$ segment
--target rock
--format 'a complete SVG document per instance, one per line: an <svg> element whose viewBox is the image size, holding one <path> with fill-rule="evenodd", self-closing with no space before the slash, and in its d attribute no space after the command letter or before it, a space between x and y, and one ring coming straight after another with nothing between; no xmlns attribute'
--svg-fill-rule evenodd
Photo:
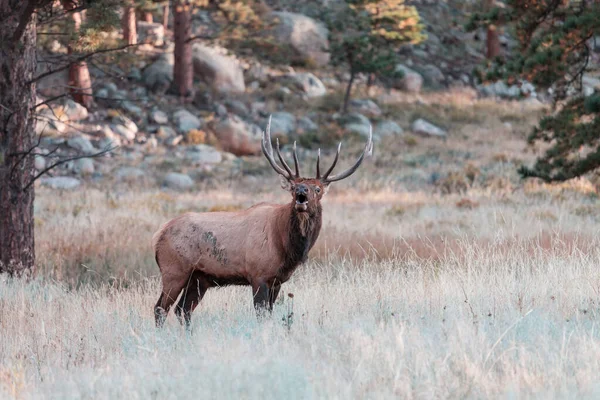
<svg viewBox="0 0 600 400"><path fill-rule="evenodd" d="M443 86L445 81L445 77L442 71L436 65L429 64L420 68L419 72L420 72L423 78L425 85L435 89L439 89Z"/></svg>
<svg viewBox="0 0 600 400"><path fill-rule="evenodd" d="M54 113L58 116L61 121L78 121L83 120L88 118L88 110L83 106L70 99L66 99L60 103L60 105L53 107Z"/></svg>
<svg viewBox="0 0 600 400"><path fill-rule="evenodd" d="M150 44L156 47L164 45L164 26L160 23L151 23L143 21L137 21L137 25L138 43Z"/></svg>
<svg viewBox="0 0 600 400"><path fill-rule="evenodd" d="M95 168L93 160L89 158L83 158L75 161L75 169L77 173L83 176L86 176L91 175L95 172Z"/></svg>
<svg viewBox="0 0 600 400"><path fill-rule="evenodd" d="M174 189L179 190L184 190L189 189L193 187L194 183L192 179L189 175L181 173L177 173L171 172L166 175L163 182L164 186Z"/></svg>
<svg viewBox="0 0 600 400"><path fill-rule="evenodd" d="M297 122L297 125L299 133L302 133L316 131L318 130L318 125L309 118L307 117L300 117Z"/></svg>
<svg viewBox="0 0 600 400"><path fill-rule="evenodd" d="M293 74L285 75L284 80L290 83L298 90L299 90L308 97L310 98L323 96L327 93L327 89L320 79L311 73L295 73Z"/></svg>
<svg viewBox="0 0 600 400"><path fill-rule="evenodd" d="M160 94L165 94L170 87L173 81L173 66L174 62L172 53L160 58L155 62L144 69L142 73L142 80L145 86L153 92Z"/></svg>
<svg viewBox="0 0 600 400"><path fill-rule="evenodd" d="M180 109L175 111L173 115L173 121L176 126L177 130L182 133L186 133L193 129L199 129L202 125L202 121L186 109Z"/></svg>
<svg viewBox="0 0 600 400"><path fill-rule="evenodd" d="M139 68L133 67L131 67L129 73L128 71L127 77L129 80L136 81L141 81L142 79L142 74Z"/></svg>
<svg viewBox="0 0 600 400"><path fill-rule="evenodd" d="M138 129L137 125L130 119L122 115L119 115L112 118L113 124L111 125L111 129L120 136L130 141L134 140L137 133Z"/></svg>
<svg viewBox="0 0 600 400"><path fill-rule="evenodd" d="M192 49L193 53L193 60L194 74L199 78L212 87L213 90L222 93L241 93L245 92L245 85L243 71L240 65L234 58L220 54L213 49L195 42Z"/></svg>
<svg viewBox="0 0 600 400"><path fill-rule="evenodd" d="M39 155L36 155L34 158L34 166L37 171L41 171L45 169L46 167L46 161L44 157Z"/></svg>
<svg viewBox="0 0 600 400"><path fill-rule="evenodd" d="M316 66L324 66L328 64L330 59L329 52L328 31L323 24L311 18L301 14L293 13L292 12L275 12L271 15L280 22L275 27L272 32L275 38L276 42L288 46L293 50L294 54L290 61L303 63Z"/></svg>
<svg viewBox="0 0 600 400"><path fill-rule="evenodd" d="M271 123L271 136L274 138L278 136L282 137L286 137L295 132L296 128L296 119L294 115L290 113L286 112L276 112L271 115L272 120Z"/></svg>
<svg viewBox="0 0 600 400"><path fill-rule="evenodd" d="M149 114L150 119L151 121L161 125L167 124L169 120L167 113L158 109L154 108Z"/></svg>
<svg viewBox="0 0 600 400"><path fill-rule="evenodd" d="M345 130L358 134L364 138L368 137L371 128L371 124L369 119L365 116L359 113L350 113L342 118L342 124Z"/></svg>
<svg viewBox="0 0 600 400"><path fill-rule="evenodd" d="M261 129L252 124L246 123L238 117L234 115L228 115L225 119L221 120L214 126L213 130L223 150L233 153L237 156L258 154L261 150L260 146L262 135Z"/></svg>
<svg viewBox="0 0 600 400"><path fill-rule="evenodd" d="M141 180L145 177L145 173L143 169L132 167L121 167L116 171L115 176L118 181L122 181L132 183Z"/></svg>
<svg viewBox="0 0 600 400"><path fill-rule="evenodd" d="M244 117L248 117L250 113L250 112L248 108L242 101L238 100L226 100L225 103L225 107L231 112L239 116Z"/></svg>
<svg viewBox="0 0 600 400"><path fill-rule="evenodd" d="M165 144L168 146L174 147L180 144L183 140L183 135L179 135L168 138L165 142Z"/></svg>
<svg viewBox="0 0 600 400"><path fill-rule="evenodd" d="M221 153L211 146L203 144L200 144L189 147L186 153L185 158L191 161L196 164L216 164L222 162L222 157Z"/></svg>
<svg viewBox="0 0 600 400"><path fill-rule="evenodd" d="M177 136L177 134L174 129L169 126L160 126L156 132L156 136L161 139L165 139Z"/></svg>
<svg viewBox="0 0 600 400"><path fill-rule="evenodd" d="M395 69L396 72L402 74L402 77L394 79L392 84L394 88L405 91L414 93L418 93L421 91L423 83L423 78L420 74L404 65L398 64Z"/></svg>
<svg viewBox="0 0 600 400"><path fill-rule="evenodd" d="M58 134L66 132L68 128L66 124L62 122L54 112L54 111L49 108L45 108L37 113L37 121L35 129L37 135L43 134L46 135L54 133L58 133Z"/></svg>
<svg viewBox="0 0 600 400"><path fill-rule="evenodd" d="M215 103L214 106L214 111L217 117L221 117L221 118L226 116L228 112L227 108L222 104L220 103Z"/></svg>
<svg viewBox="0 0 600 400"><path fill-rule="evenodd" d="M411 128L412 131L418 134L426 136L445 137L447 136L447 132L444 130L438 127L423 119L417 119L412 123Z"/></svg>
<svg viewBox="0 0 600 400"><path fill-rule="evenodd" d="M89 154L97 152L97 150L92 144L89 139L83 136L75 136L67 140L67 145L72 148L77 150L82 153Z"/></svg>
<svg viewBox="0 0 600 400"><path fill-rule="evenodd" d="M588 74L584 74L582 78L582 82L584 93L585 96L589 96L593 94L597 91L600 91L600 78L596 77L594 77Z"/></svg>
<svg viewBox="0 0 600 400"><path fill-rule="evenodd" d="M375 126L373 134L378 137L395 136L402 135L404 132L402 128L394 121L390 120L382 120Z"/></svg>
<svg viewBox="0 0 600 400"><path fill-rule="evenodd" d="M42 185L49 187L53 189L68 190L73 189L77 187L81 184L80 180L72 177L62 176L57 176L55 177L45 177L41 179Z"/></svg>
<svg viewBox="0 0 600 400"><path fill-rule="evenodd" d="M120 105L120 108L124 110L129 114L137 118L139 118L143 117L144 113L143 109L135 104L129 101L122 101Z"/></svg>
<svg viewBox="0 0 600 400"><path fill-rule="evenodd" d="M381 116L382 112L380 108L376 103L369 99L352 99L349 104L350 109L355 112L361 113L370 117L376 117Z"/></svg>
<svg viewBox="0 0 600 400"><path fill-rule="evenodd" d="M121 142L120 138L115 136L114 138L106 137L102 139L99 141L99 145L100 149L107 149L120 146Z"/></svg>

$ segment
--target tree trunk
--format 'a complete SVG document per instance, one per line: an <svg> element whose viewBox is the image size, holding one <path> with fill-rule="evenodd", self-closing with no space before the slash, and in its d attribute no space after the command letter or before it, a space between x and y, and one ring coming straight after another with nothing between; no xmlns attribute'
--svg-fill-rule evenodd
<svg viewBox="0 0 600 400"><path fill-rule="evenodd" d="M169 11L170 6L168 2L167 4L163 6L163 8L162 23L165 31L165 33L168 28L169 12Z"/></svg>
<svg viewBox="0 0 600 400"><path fill-rule="evenodd" d="M89 108L93 102L93 94L91 78L86 61L80 62L72 62L69 68L69 83L68 83L73 100L83 105L84 107ZM74 31L79 33L82 22L82 12L72 12L71 17L74 23ZM77 4L69 0L63 0L63 8L68 11L77 6ZM71 57L75 54L71 45L68 45L68 53Z"/></svg>
<svg viewBox="0 0 600 400"><path fill-rule="evenodd" d="M174 2L174 39L175 43L174 54L174 81L176 92L185 100L190 100L193 96L193 71L191 42L188 40L191 36L191 9L190 2L178 0Z"/></svg>
<svg viewBox="0 0 600 400"><path fill-rule="evenodd" d="M348 110L349 100L350 102L351 92L352 88L355 77L355 73L351 67L350 76L344 98L342 110L342 114L346 114Z"/></svg>
<svg viewBox="0 0 600 400"><path fill-rule="evenodd" d="M492 60L499 56L501 52L501 47L498 30L496 25L490 24L487 29L486 42L486 59Z"/></svg>
<svg viewBox="0 0 600 400"><path fill-rule="evenodd" d="M153 17L152 12L148 11L144 11L143 14L143 21L147 22L148 23L153 23Z"/></svg>
<svg viewBox="0 0 600 400"><path fill-rule="evenodd" d="M33 274L35 265L33 211L34 193L33 185L25 188L34 176L33 157L26 153L35 145L35 121L32 108L35 103L35 85L30 83L36 70L36 28L32 2L17 0L0 0L0 38L11 38L0 42L0 118L0 271L17 276Z"/></svg>
<svg viewBox="0 0 600 400"><path fill-rule="evenodd" d="M135 8L132 4L132 2L128 2L128 5L124 7L123 11L123 15L121 21L123 34L123 38L127 45L132 45L137 44L137 33Z"/></svg>

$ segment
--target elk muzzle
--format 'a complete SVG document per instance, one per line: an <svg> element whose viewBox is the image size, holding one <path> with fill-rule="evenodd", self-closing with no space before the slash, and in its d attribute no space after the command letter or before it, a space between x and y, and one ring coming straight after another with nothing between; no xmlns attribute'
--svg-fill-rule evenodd
<svg viewBox="0 0 600 400"><path fill-rule="evenodd" d="M297 211L305 212L308 208L308 203L309 189L307 185L303 184L298 184L295 189L295 198L296 202L295 207Z"/></svg>

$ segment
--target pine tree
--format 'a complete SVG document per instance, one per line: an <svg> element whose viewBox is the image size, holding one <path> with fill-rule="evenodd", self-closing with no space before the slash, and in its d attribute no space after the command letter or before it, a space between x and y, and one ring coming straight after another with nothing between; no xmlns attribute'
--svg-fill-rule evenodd
<svg viewBox="0 0 600 400"><path fill-rule="evenodd" d="M519 171L523 177L536 177L548 182L563 181L583 175L600 167L600 93L596 92L586 97L583 92L582 78L585 72L594 67L590 65L590 39L600 33L600 3L595 1L538 0L534 1L507 0L505 9L496 8L488 13L474 15L467 28L474 29L479 26L500 23L511 26L520 45L518 53L490 65L477 75L484 81L504 79L511 83L519 79L526 79L541 88L552 90L554 105L552 112L543 118L527 139L531 145L541 142L550 145L544 155L540 157L532 167L522 166Z"/></svg>
<svg viewBox="0 0 600 400"><path fill-rule="evenodd" d="M330 33L330 47L332 63L336 65L344 65L349 69L350 77L348 82L342 107L342 111L346 114L354 80L358 73L394 74L397 61L397 51L399 46L408 43L418 43L425 39L419 15L415 7L404 4L404 0L347 0L333 7L325 16Z"/></svg>

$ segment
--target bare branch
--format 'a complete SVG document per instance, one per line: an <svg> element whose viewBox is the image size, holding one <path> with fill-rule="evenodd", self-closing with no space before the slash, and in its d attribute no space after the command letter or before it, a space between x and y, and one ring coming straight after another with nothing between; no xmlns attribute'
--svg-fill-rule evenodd
<svg viewBox="0 0 600 400"><path fill-rule="evenodd" d="M53 169L65 163L76 160L86 158L95 158L111 152L119 146L114 146L112 147L106 148L96 153L91 154L87 155L80 155L66 158L58 161L45 168L32 178L32 180L21 190L25 191L32 185L33 185L35 181L48 172Z"/></svg>
<svg viewBox="0 0 600 400"><path fill-rule="evenodd" d="M130 47L139 46L139 44L130 44L119 47L99 50L80 56L72 60L66 65L43 73L39 75L26 83L29 84L36 82L46 77L65 70L69 68L71 64L81 62L95 55L105 53L122 50Z"/></svg>

